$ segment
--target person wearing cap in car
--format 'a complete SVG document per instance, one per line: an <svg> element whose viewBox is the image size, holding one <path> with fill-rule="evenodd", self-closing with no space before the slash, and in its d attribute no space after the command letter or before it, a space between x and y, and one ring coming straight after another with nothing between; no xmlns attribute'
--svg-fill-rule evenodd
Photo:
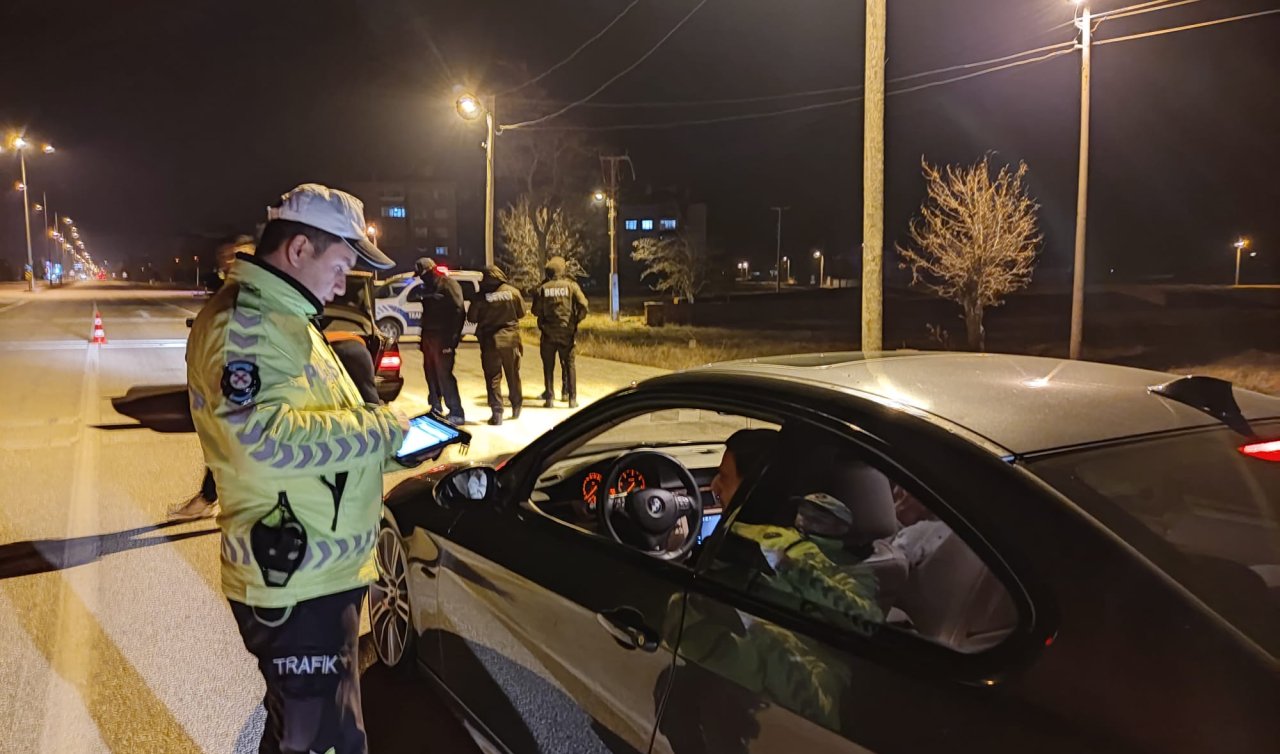
<svg viewBox="0 0 1280 754"><path fill-rule="evenodd" d="M316 184L304 184L284 195L280 204L271 209L255 255L240 255L225 284L194 320L187 348L188 382L193 418L207 464L216 479L221 505L221 583L246 648L255 657L266 685L263 751L367 752L359 688L357 645L362 597L374 575L373 547L380 515L383 466L391 464L409 424L397 409L367 403L311 319L345 289L346 275L358 261L382 270L394 263L366 237L362 203L349 194Z"/></svg>

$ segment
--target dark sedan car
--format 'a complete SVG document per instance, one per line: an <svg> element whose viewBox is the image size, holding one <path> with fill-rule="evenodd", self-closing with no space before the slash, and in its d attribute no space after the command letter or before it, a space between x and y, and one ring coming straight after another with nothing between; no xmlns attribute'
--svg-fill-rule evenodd
<svg viewBox="0 0 1280 754"><path fill-rule="evenodd" d="M374 644L383 663L418 668L441 687L485 749L514 752L1276 752L1280 730L1280 400L1214 381L1087 363L998 355L895 353L872 358L849 354L790 357L717 365L646 381L590 406L496 467L442 465L390 491L377 549L380 579L370 592ZM709 489L731 435L745 428L777 433L772 456L723 505ZM805 501L816 501L846 524L838 538L805 529Z"/></svg>

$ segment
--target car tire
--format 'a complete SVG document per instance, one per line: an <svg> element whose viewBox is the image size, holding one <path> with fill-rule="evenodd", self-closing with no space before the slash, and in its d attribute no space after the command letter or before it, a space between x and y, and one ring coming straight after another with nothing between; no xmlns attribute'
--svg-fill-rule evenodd
<svg viewBox="0 0 1280 754"><path fill-rule="evenodd" d="M369 603L371 634L378 659L386 666L398 669L412 668L416 633L412 624L409 597L407 554L399 533L385 521L379 531L375 548L375 558L378 574L377 578L369 587Z"/></svg>
<svg viewBox="0 0 1280 754"><path fill-rule="evenodd" d="M377 321L377 327L383 335L393 342L398 342L403 333L403 328L397 320L390 318L385 318Z"/></svg>

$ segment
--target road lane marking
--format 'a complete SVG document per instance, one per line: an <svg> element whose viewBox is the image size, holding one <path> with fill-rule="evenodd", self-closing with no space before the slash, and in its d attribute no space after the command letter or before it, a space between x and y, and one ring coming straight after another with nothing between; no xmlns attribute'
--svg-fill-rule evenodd
<svg viewBox="0 0 1280 754"><path fill-rule="evenodd" d="M3 307L0 307L0 314L3 314L7 312L20 307L30 302L30 299L23 299Z"/></svg>
<svg viewBox="0 0 1280 754"><path fill-rule="evenodd" d="M76 350L84 348L90 345L87 341L63 340L47 340L45 341L13 341L0 343L0 351L37 351L60 350ZM97 347L106 349L140 349L163 348L185 348L188 341L184 338L162 338L158 339L112 340Z"/></svg>

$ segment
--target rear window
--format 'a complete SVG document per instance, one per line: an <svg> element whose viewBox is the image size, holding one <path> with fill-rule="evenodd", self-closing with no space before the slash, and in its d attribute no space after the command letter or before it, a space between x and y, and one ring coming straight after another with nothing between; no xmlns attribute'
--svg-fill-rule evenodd
<svg viewBox="0 0 1280 754"><path fill-rule="evenodd" d="M1280 655L1280 461L1244 455L1239 448L1249 443L1241 435L1225 428L1072 452L1040 459L1028 464L1032 471L1084 507L1276 657ZM1280 437L1280 422L1255 423L1253 431L1266 438Z"/></svg>

